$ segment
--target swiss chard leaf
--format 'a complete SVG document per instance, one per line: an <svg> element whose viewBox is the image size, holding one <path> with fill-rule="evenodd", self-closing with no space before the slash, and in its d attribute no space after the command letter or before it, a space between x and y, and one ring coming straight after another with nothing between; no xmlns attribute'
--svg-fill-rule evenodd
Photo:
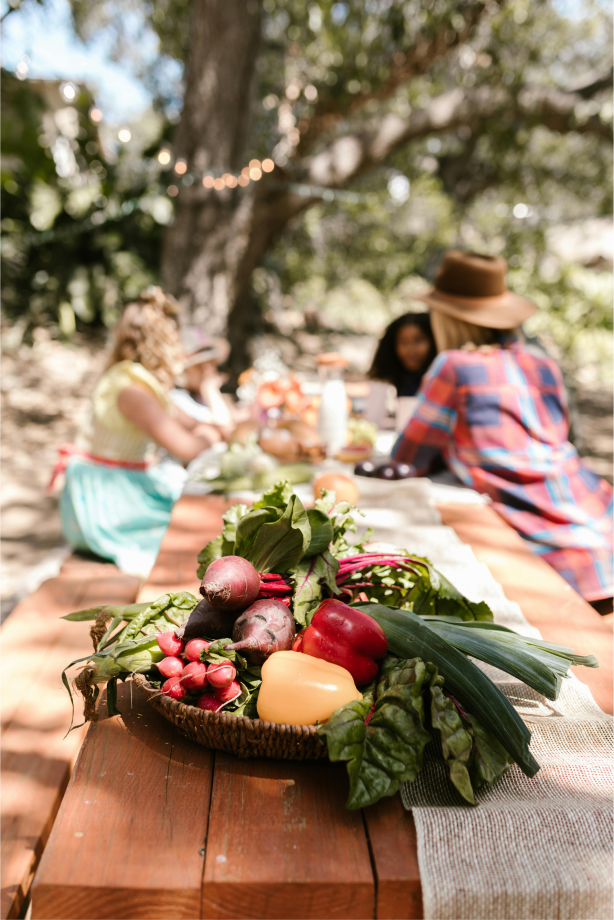
<svg viewBox="0 0 614 920"><path fill-rule="evenodd" d="M240 503L230 507L222 516L223 525L222 530L222 555L233 555L236 536L237 526L239 522L250 510L249 506Z"/></svg>
<svg viewBox="0 0 614 920"><path fill-rule="evenodd" d="M471 757L473 740L472 735L465 727L458 711L451 699L442 692L441 685L444 679L435 676L431 683L430 689L431 699L431 725L440 732L443 755L449 769L450 780L467 802L475 804L474 794L469 769L469 764Z"/></svg>
<svg viewBox="0 0 614 920"><path fill-rule="evenodd" d="M281 509L268 507L251 512L242 519L237 529L236 552L249 560L260 573L274 572L283 573L292 571L303 556L311 540L311 531L308 516L297 495L292 495L284 512L278 516ZM249 522L249 536L243 532L248 529L245 522ZM256 525L255 515L262 515ZM254 519L250 521L252 514Z"/></svg>
<svg viewBox="0 0 614 920"><path fill-rule="evenodd" d="M305 552L305 557L311 557L328 550L333 538L333 526L331 521L325 513L316 509L309 509L307 513L311 531L311 537L310 542Z"/></svg>
<svg viewBox="0 0 614 920"><path fill-rule="evenodd" d="M369 714L371 703L369 696L336 710L328 721L318 728L318 732L326 737L330 761L346 760L351 789L346 807L353 809L364 807L396 792L401 782L414 780L422 767L422 752L430 737L424 726L424 714L422 698L422 686L428 671L422 661L415 659L388 674L385 681L378 684L373 713L367 725L365 720Z"/></svg>
<svg viewBox="0 0 614 920"><path fill-rule="evenodd" d="M315 509L327 515L333 525L333 534L331 550L336 555L341 554L349 549L349 544L346 538L347 532L356 532L357 527L353 514L356 510L351 504L345 501L337 501L335 491L322 489L320 498L315 501Z"/></svg>
<svg viewBox="0 0 614 920"><path fill-rule="evenodd" d="M513 762L503 747L492 734L488 732L476 717L468 713L463 713L463 719L469 723L473 739L473 745L471 761L469 769L473 786L476 791L485 784L491 785L504 774Z"/></svg>
<svg viewBox="0 0 614 920"><path fill-rule="evenodd" d="M459 702L468 709L478 707L482 724L490 731L527 775L532 777L540 768L528 748L531 733L509 701L500 690L478 667L416 615L404 610L397 610L375 604L360 604L356 605L375 619L383 628L388 640L390 652L408 658L417 656L434 664L444 678L446 686Z"/></svg>
<svg viewBox="0 0 614 920"><path fill-rule="evenodd" d="M327 551L316 556L303 558L298 564L290 577L294 585L293 603L292 607L295 620L302 625L307 625L322 599L322 586L326 585L333 594L339 593L335 580L335 575L339 567L339 562Z"/></svg>
<svg viewBox="0 0 614 920"><path fill-rule="evenodd" d="M436 569L430 564L429 560L416 557L423 565L417 566L417 574L414 586L406 597L406 602L410 603L412 611L419 615L439 615L459 617L463 620L475 620L492 621L493 616L486 602L472 602L465 597Z"/></svg>

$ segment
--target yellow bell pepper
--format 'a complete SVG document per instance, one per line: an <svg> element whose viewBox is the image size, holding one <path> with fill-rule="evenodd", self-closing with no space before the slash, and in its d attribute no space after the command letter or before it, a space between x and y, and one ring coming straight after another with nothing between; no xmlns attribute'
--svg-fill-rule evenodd
<svg viewBox="0 0 614 920"><path fill-rule="evenodd" d="M257 703L258 714L261 719L279 724L308 725L326 721L337 708L352 701L362 699L362 695L357 689L350 673L343 667L299 652L281 651L271 655L262 666L262 680Z"/></svg>

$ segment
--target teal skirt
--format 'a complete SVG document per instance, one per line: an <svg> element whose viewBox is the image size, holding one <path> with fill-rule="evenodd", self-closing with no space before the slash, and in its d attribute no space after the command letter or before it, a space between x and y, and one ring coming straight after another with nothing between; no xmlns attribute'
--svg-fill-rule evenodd
<svg viewBox="0 0 614 920"><path fill-rule="evenodd" d="M67 465L65 482L59 504L62 526L65 537L76 549L89 550L102 557L113 561L123 571L143 578L147 577L157 557L161 541L168 527L173 506L180 497L187 473L178 463L168 460L144 470L132 470L95 463L79 457L72 457Z"/></svg>

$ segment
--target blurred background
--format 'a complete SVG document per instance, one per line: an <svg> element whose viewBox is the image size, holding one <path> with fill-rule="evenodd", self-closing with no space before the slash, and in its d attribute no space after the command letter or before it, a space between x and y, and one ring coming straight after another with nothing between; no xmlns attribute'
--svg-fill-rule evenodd
<svg viewBox="0 0 614 920"><path fill-rule="evenodd" d="M101 369L107 337L124 304L150 283L160 283L179 298L189 319L212 336L228 335L232 349L227 365L230 389L255 358L273 347L292 370L310 371L320 350L340 350L349 360L349 377L364 378L378 338L391 318L422 306L411 298L432 276L444 249L455 246L503 256L509 263L509 286L541 307L525 328L559 360L574 398L576 442L596 472L612 481L612 122L611 5L605 0L469 0L352 0L229 0L212 6L200 0L2 0L2 412L3 610L64 553L54 498L44 495L58 445L73 438Z"/></svg>

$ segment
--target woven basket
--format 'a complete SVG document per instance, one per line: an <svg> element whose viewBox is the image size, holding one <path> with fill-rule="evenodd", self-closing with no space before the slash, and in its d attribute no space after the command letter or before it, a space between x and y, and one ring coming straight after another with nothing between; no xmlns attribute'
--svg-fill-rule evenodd
<svg viewBox="0 0 614 920"><path fill-rule="evenodd" d="M234 716L230 713L205 711L172 699L151 687L143 675L135 674L133 680L140 689L147 693L149 701L153 708L176 727L185 736L201 745L234 754L240 758L260 757L298 760L327 758L327 746L316 733L315 726L278 724L260 720Z"/></svg>

